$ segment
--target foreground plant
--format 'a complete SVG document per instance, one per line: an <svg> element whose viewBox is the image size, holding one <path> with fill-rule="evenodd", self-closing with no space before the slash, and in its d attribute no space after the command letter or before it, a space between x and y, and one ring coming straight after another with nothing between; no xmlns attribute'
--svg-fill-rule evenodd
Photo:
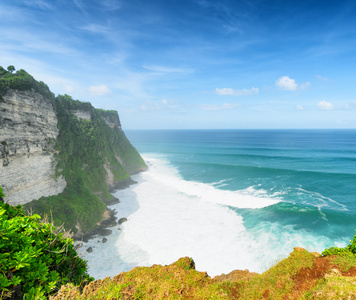
<svg viewBox="0 0 356 300"><path fill-rule="evenodd" d="M60 228L56 229L52 224L47 222L38 215L27 216L23 211L21 206L12 207L9 204L3 203L4 195L0 186L0 299L4 299L12 297L12 299L45 299L50 295L56 292L62 284L72 283L78 286L93 279L87 273L87 263L79 257L74 249L73 240L66 235Z"/></svg>

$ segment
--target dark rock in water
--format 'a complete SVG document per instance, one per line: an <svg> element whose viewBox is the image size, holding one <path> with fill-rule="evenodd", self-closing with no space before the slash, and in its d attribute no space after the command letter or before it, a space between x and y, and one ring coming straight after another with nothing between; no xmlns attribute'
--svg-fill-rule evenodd
<svg viewBox="0 0 356 300"><path fill-rule="evenodd" d="M103 238L102 241L102 243L106 243L107 242L107 238Z"/></svg>
<svg viewBox="0 0 356 300"><path fill-rule="evenodd" d="M118 198L114 197L113 198L107 201L106 202L107 205L112 205L120 203L120 200Z"/></svg>
<svg viewBox="0 0 356 300"><path fill-rule="evenodd" d="M112 230L106 229L99 229L98 231L98 235L101 236L107 236L111 234L112 232Z"/></svg>
<svg viewBox="0 0 356 300"><path fill-rule="evenodd" d="M120 218L118 222L119 226L120 225L128 220L126 219L128 218Z"/></svg>
<svg viewBox="0 0 356 300"><path fill-rule="evenodd" d="M112 227L117 225L116 211L114 210L110 210L109 208L108 213L109 211L109 217L101 222L99 226L98 224L95 228L83 235L79 235L72 238L78 241L88 242L89 239L92 239L98 236L106 236L111 234L113 232L110 230L106 228L108 227Z"/></svg>
<svg viewBox="0 0 356 300"><path fill-rule="evenodd" d="M131 185L136 184L138 183L130 178L127 179L123 180L122 180L118 182L114 185L109 188L109 190L111 193L116 191L117 190L121 190L126 188L130 186Z"/></svg>
<svg viewBox="0 0 356 300"><path fill-rule="evenodd" d="M76 250L80 249L82 247L82 243L79 243L75 245L74 248Z"/></svg>
<svg viewBox="0 0 356 300"><path fill-rule="evenodd" d="M89 247L89 249L88 247L86 251L89 253L93 252L93 251L92 247Z"/></svg>

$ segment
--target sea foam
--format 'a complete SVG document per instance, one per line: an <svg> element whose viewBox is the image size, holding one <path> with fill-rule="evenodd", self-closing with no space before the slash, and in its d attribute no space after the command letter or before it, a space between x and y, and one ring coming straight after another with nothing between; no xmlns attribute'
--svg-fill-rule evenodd
<svg viewBox="0 0 356 300"><path fill-rule="evenodd" d="M118 217L127 217L128 221L120 225L120 229L113 227L113 233L105 244L92 240L84 246L94 248L93 253L84 253L88 262L90 274L96 278L116 275L122 271L127 271L136 266L149 266L153 264L169 264L181 257L188 256L193 258L199 271L206 271L211 277L237 269L263 272L279 259L288 256L295 246L305 247L312 251L319 251L328 241L323 237L316 237L307 232L295 230L293 226L283 226L275 223L261 222L251 230L246 231L243 218L231 207L257 209L275 204L284 200L277 196L269 196L266 191L256 190L251 187L241 191L230 191L218 189L215 185L183 180L177 170L165 160L145 157L149 170L132 177L139 183L115 193L122 203L113 206L118 212Z"/></svg>

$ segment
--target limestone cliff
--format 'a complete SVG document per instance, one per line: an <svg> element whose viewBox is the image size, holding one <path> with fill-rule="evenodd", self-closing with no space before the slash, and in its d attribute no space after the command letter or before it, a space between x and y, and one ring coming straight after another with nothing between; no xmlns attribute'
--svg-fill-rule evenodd
<svg viewBox="0 0 356 300"><path fill-rule="evenodd" d="M101 220L106 211L106 204L114 200L109 190L130 179L130 175L146 169L146 165L135 148L130 144L121 128L118 112L95 109L90 103L74 100L67 95L55 97L43 82L38 82L23 69L13 73L0 67L0 184L7 196L6 200L12 205L26 204L25 209L33 209L35 213L53 215L55 224L64 224L65 228L82 233L90 231Z"/></svg>
<svg viewBox="0 0 356 300"><path fill-rule="evenodd" d="M66 186L66 182L63 176L55 177L54 144L59 132L57 128L57 118L50 101L34 91L28 91L8 90L0 104L0 182L4 191L7 195L7 201L14 205L26 203L44 196L56 195L62 192Z"/></svg>

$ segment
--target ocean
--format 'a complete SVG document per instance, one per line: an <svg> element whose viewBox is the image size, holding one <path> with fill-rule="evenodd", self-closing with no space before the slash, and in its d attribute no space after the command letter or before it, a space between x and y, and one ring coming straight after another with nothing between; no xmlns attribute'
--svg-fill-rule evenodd
<svg viewBox="0 0 356 300"><path fill-rule="evenodd" d="M131 177L139 183L113 194L122 202L110 207L118 211L117 218L126 217L128 221L114 228L106 243L99 237L91 240L81 248L81 254L88 262L90 275L96 278L113 276L138 266L149 266L153 264L169 264L184 256L193 257L197 269L213 276L239 269L262 273L280 260L287 257L294 247L302 247L310 251L320 252L331 246L345 247L355 234L356 224L356 130L152 130L126 131L127 136L146 161L149 170ZM92 254L84 251L89 247L93 248Z"/></svg>

